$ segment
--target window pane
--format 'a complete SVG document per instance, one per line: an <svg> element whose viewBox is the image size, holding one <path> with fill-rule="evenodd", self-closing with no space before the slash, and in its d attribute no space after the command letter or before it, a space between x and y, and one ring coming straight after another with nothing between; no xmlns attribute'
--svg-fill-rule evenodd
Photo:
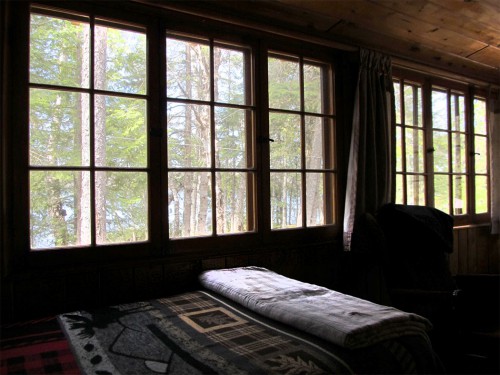
<svg viewBox="0 0 500 375"><path fill-rule="evenodd" d="M400 89L400 83L396 81L394 83L395 109L395 120L397 124L401 124L401 113L400 94L401 96Z"/></svg>
<svg viewBox="0 0 500 375"><path fill-rule="evenodd" d="M238 233L248 231L247 199L248 193L247 189L248 183L249 173L233 172L221 172L216 174L217 192L217 202L216 206L217 220L217 234L223 234Z"/></svg>
<svg viewBox="0 0 500 375"><path fill-rule="evenodd" d="M85 245L89 245L91 241L90 186L90 173L78 171L30 171L30 229L31 247L35 249Z"/></svg>
<svg viewBox="0 0 500 375"><path fill-rule="evenodd" d="M478 136L474 136L475 149L475 153L474 157L475 163L475 173L487 173L488 159L487 137Z"/></svg>
<svg viewBox="0 0 500 375"><path fill-rule="evenodd" d="M202 105L175 103L168 103L167 108L168 159L168 163L169 167L210 167L211 163L210 107L207 105Z"/></svg>
<svg viewBox="0 0 500 375"><path fill-rule="evenodd" d="M405 125L410 126L417 126L418 122L418 114L415 100L417 100L416 93L416 87L409 85L404 85L404 99L405 121Z"/></svg>
<svg viewBox="0 0 500 375"><path fill-rule="evenodd" d="M71 92L39 89L30 89L30 164L40 166L88 166L90 162L89 141L89 95Z"/></svg>
<svg viewBox="0 0 500 375"><path fill-rule="evenodd" d="M413 205L426 205L425 198L425 180L423 175L407 175L407 200L406 204Z"/></svg>
<svg viewBox="0 0 500 375"><path fill-rule="evenodd" d="M475 199L476 213L484 213L488 212L488 176L475 176Z"/></svg>
<svg viewBox="0 0 500 375"><path fill-rule="evenodd" d="M434 175L434 191L435 207L440 210L444 212L449 213L450 208L449 207L450 200L449 193L449 175Z"/></svg>
<svg viewBox="0 0 500 375"><path fill-rule="evenodd" d="M94 77L94 84L97 89L129 93L141 94L145 94L147 89L146 85L147 81L146 76L146 35L141 33L96 25L95 30L94 53L94 62L95 66Z"/></svg>
<svg viewBox="0 0 500 375"><path fill-rule="evenodd" d="M453 214L457 215L466 214L467 212L467 182L466 175L453 175L453 206L454 210Z"/></svg>
<svg viewBox="0 0 500 375"><path fill-rule="evenodd" d="M271 229L280 229L302 227L302 200L301 177L299 173L270 173L271 207Z"/></svg>
<svg viewBox="0 0 500 375"><path fill-rule="evenodd" d="M171 38L167 38L166 42L167 46L166 56L167 60L167 97L199 100L210 100L211 71L210 66L210 49L208 45L203 43L191 41L185 41Z"/></svg>
<svg viewBox="0 0 500 375"><path fill-rule="evenodd" d="M441 129L448 130L448 113L447 96L446 92L437 91L433 90L432 93L432 124L434 129Z"/></svg>
<svg viewBox="0 0 500 375"><path fill-rule="evenodd" d="M452 149L453 153L452 157L453 163L453 172L460 173L465 173L467 168L466 161L466 139L465 134L452 133L451 138L452 136Z"/></svg>
<svg viewBox="0 0 500 375"><path fill-rule="evenodd" d="M217 63L214 65L216 70L214 80L215 78L215 96L214 100L217 102L239 104L247 104L246 99L245 64L245 54L241 51L224 48L214 47L214 58Z"/></svg>
<svg viewBox="0 0 500 375"><path fill-rule="evenodd" d="M464 97L460 95L451 95L451 101L450 105L451 109L451 129L457 131L465 132L465 108Z"/></svg>
<svg viewBox="0 0 500 375"><path fill-rule="evenodd" d="M423 106L422 92L422 88L418 86L417 91L417 126L422 127L424 126L423 121L423 109L422 104Z"/></svg>
<svg viewBox="0 0 500 375"><path fill-rule="evenodd" d="M300 116L296 115L275 113L270 113L269 133L274 142L270 142L270 167L274 169L297 169L301 167L301 161L300 154L301 150L300 133Z"/></svg>
<svg viewBox="0 0 500 375"><path fill-rule="evenodd" d="M323 169L324 167L323 153L324 137L323 138L324 132L323 119L319 117L305 116L305 145L306 169Z"/></svg>
<svg viewBox="0 0 500 375"><path fill-rule="evenodd" d="M104 244L143 241L148 240L148 200L147 173L133 172L96 172L96 190L95 194L96 208L96 240L97 244Z"/></svg>
<svg viewBox="0 0 500 375"><path fill-rule="evenodd" d="M400 126L396 126L396 171L403 171L403 163L402 138L402 129Z"/></svg>
<svg viewBox="0 0 500 375"><path fill-rule="evenodd" d="M251 112L246 110L221 107L215 107L216 159L216 166L222 168L244 168L251 167L252 161L247 159L247 146L246 141L248 136L247 123L251 117Z"/></svg>
<svg viewBox="0 0 500 375"><path fill-rule="evenodd" d="M147 161L146 100L112 96L95 95L95 163L97 166L118 167L146 167Z"/></svg>
<svg viewBox="0 0 500 375"><path fill-rule="evenodd" d="M97 244L104 244L128 242L145 241L148 239L148 203L147 174L138 172L96 172L96 240Z"/></svg>
<svg viewBox="0 0 500 375"><path fill-rule="evenodd" d="M306 226L316 226L325 224L325 216L324 209L325 211L324 192L324 182L325 174L321 173L306 173Z"/></svg>
<svg viewBox="0 0 500 375"><path fill-rule="evenodd" d="M403 195L403 175L399 174L396 174L396 190L395 203L400 204L404 204Z"/></svg>
<svg viewBox="0 0 500 375"><path fill-rule="evenodd" d="M486 102L485 100L474 98L474 134L480 134L485 135L487 134L486 111Z"/></svg>
<svg viewBox="0 0 500 375"><path fill-rule="evenodd" d="M411 172L424 172L424 147L423 130L420 130L411 128L407 128L405 133L406 135L405 141L406 143L406 171Z"/></svg>
<svg viewBox="0 0 500 375"><path fill-rule="evenodd" d="M168 174L168 201L169 235L172 238L177 238L212 235L212 185L210 173L206 172L172 172Z"/></svg>
<svg viewBox="0 0 500 375"><path fill-rule="evenodd" d="M90 36L89 24L40 15L32 14L31 19L30 42L30 82L75 87L89 88Z"/></svg>
<svg viewBox="0 0 500 375"><path fill-rule="evenodd" d="M448 136L448 132L437 131L433 131L434 153L434 171L439 172L449 172L449 157Z"/></svg>
<svg viewBox="0 0 500 375"><path fill-rule="evenodd" d="M324 102L322 94L323 93L322 86L322 70L320 66L314 65L304 64L304 109L306 112L319 113L324 113L323 106L323 102Z"/></svg>
<svg viewBox="0 0 500 375"><path fill-rule="evenodd" d="M275 109L300 110L300 67L298 61L293 61L270 57L268 60L268 73L269 95L269 107Z"/></svg>

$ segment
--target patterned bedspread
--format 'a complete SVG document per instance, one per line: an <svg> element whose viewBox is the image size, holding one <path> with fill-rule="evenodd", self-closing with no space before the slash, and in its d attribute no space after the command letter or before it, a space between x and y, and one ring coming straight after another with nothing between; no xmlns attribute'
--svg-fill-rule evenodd
<svg viewBox="0 0 500 375"><path fill-rule="evenodd" d="M440 371L428 342L421 337L415 336L380 343L369 348L351 350L340 347L260 316L214 293L203 291L196 291L157 300L117 306L97 311L81 311L60 315L59 321L69 340L82 372L88 374L205 374L210 373L231 374L336 374L359 373L435 373Z"/></svg>

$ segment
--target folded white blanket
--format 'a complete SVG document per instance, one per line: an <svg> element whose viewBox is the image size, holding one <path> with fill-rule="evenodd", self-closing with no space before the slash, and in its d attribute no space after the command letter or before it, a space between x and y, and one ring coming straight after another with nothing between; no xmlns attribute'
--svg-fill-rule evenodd
<svg viewBox="0 0 500 375"><path fill-rule="evenodd" d="M341 346L352 349L369 346L381 341L407 335L426 335L426 331L431 328L431 323L426 319L418 315L401 311L394 308L377 304L315 285L288 278L264 268L256 267L237 268L205 271L200 276L200 282L205 287L239 303L252 310L265 316L290 325Z"/></svg>

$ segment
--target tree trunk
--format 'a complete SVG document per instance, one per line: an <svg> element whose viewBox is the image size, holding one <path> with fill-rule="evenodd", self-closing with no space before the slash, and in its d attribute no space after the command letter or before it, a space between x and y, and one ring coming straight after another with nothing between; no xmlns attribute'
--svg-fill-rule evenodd
<svg viewBox="0 0 500 375"><path fill-rule="evenodd" d="M98 166L106 166L106 151L105 147L106 133L106 116L105 97L101 95L96 95L94 100L95 106L94 138L95 146L95 164ZM95 180L95 199L96 231L96 243L107 243L106 226L106 203L107 177L107 172L96 173ZM95 46L94 63L95 85L98 87L105 87L106 77L107 39L107 29L104 27L95 27Z"/></svg>
<svg viewBox="0 0 500 375"><path fill-rule="evenodd" d="M306 189L306 221L307 225L316 225L316 213L318 210L322 210L323 202L322 198L316 189ZM315 126L314 129L312 147L311 162L309 166L310 169L321 169L321 162L323 155L323 147L322 142L323 126ZM309 186L317 187L323 175L319 173L309 173L309 180L313 182Z"/></svg>
<svg viewBox="0 0 500 375"><path fill-rule="evenodd" d="M49 193L49 213L51 220L51 227L55 240L55 246L68 246L68 231L67 224L65 220L66 212L64 209L64 203L62 199L61 182L59 179L55 178L53 172L47 172L47 186ZM47 147L47 153L49 161L49 165L53 165L53 156L55 152L54 142L54 138L53 134L57 134L60 130L61 120L56 111L56 115L53 116L51 123L52 130L49 137ZM60 95L57 95L55 108L60 108L62 104L62 99Z"/></svg>
<svg viewBox="0 0 500 375"><path fill-rule="evenodd" d="M207 173L200 173L199 189L200 193L200 198L198 219L197 228L200 233L207 233L208 228L207 227L207 222L208 200L209 196L208 191L210 185L209 180Z"/></svg>
<svg viewBox="0 0 500 375"><path fill-rule="evenodd" d="M185 237L195 234L192 225L191 218L193 187L193 182L192 173L186 172L184 179L184 196L183 225L182 236ZM186 144L185 147L185 153L188 157L189 162L187 167L191 167L192 147L192 113L190 107L186 105L185 124L184 132ZM192 66L191 47L187 44L186 53L186 77L189 77L186 81L186 93L188 98L192 98L192 85L191 81L192 73L191 64Z"/></svg>
<svg viewBox="0 0 500 375"><path fill-rule="evenodd" d="M77 232L77 244L90 243L91 233L91 220L90 193L89 189L90 185L90 173L78 172L75 185L76 189L75 206L76 211L75 218L75 225ZM80 131L76 131L76 143L81 151L81 160L82 166L90 166L90 110L89 95L81 94L81 99L78 103L78 109L81 127ZM82 44L85 48L78 51L80 55L79 60L81 64L80 71L80 80L82 88L88 86L90 74L90 43L85 43L86 40L90 40L90 30L84 27L84 33L82 36Z"/></svg>

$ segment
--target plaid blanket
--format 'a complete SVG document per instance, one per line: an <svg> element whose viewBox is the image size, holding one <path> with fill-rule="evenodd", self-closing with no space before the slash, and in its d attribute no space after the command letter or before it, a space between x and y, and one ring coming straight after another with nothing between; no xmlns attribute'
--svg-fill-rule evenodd
<svg viewBox="0 0 500 375"><path fill-rule="evenodd" d="M315 374L351 373L349 366L337 356L308 341L266 325L203 292L199 291L161 299L117 306L97 311L81 311L59 315L60 322L68 337L83 373L90 374L153 374L158 373L181 374L232 374L296 373Z"/></svg>
<svg viewBox="0 0 500 375"><path fill-rule="evenodd" d="M290 325L336 344L349 349L367 347L382 341L410 335L420 335L427 338L426 331L431 328L431 323L426 319L418 315L401 311L391 307L380 305L318 286L285 277L264 268L254 267L237 268L206 271L200 275L200 281L203 286L237 302L248 308L265 316Z"/></svg>
<svg viewBox="0 0 500 375"><path fill-rule="evenodd" d="M110 307L101 310L73 312L59 316L60 323L71 345L82 372L86 374L211 374L324 374L375 373L437 373L439 368L426 341L421 338L404 339L381 343L370 348L354 350L345 349L261 316L217 294L204 291L196 291L160 299Z"/></svg>
<svg viewBox="0 0 500 375"><path fill-rule="evenodd" d="M80 374L75 358L73 355L69 344L60 328L56 317L48 317L35 320L6 325L1 327L0 340L0 374L4 375L17 374L26 374L41 375L45 374L66 375L76 375Z"/></svg>

